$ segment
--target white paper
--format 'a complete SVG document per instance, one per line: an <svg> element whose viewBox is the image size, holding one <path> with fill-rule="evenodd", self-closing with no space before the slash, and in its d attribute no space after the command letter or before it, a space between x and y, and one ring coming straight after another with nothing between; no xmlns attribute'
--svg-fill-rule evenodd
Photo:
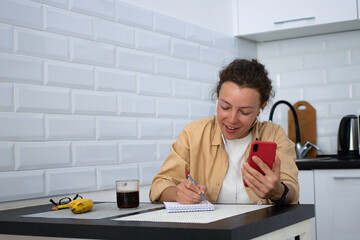
<svg viewBox="0 0 360 240"><path fill-rule="evenodd" d="M269 207L274 205L221 205L215 204L216 208L215 211L191 212L186 212L168 213L165 209L156 211L129 216L122 217L112 220L121 221L137 221L160 222L185 223L197 223L204 224L209 223L227 218L234 216Z"/></svg>

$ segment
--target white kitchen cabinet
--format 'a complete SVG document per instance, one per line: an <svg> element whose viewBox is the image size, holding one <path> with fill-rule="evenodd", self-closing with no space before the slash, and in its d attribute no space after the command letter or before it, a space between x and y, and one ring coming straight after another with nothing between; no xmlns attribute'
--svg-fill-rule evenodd
<svg viewBox="0 0 360 240"><path fill-rule="evenodd" d="M314 180L314 177L313 170L301 170L303 171L299 171L298 180L299 180L300 190L300 198L299 200L300 204L315 204ZM316 240L316 227L315 218L311 218L311 230L312 240Z"/></svg>
<svg viewBox="0 0 360 240"><path fill-rule="evenodd" d="M355 29L360 29L360 23L358 20L358 11L357 0L304 0L300 1L294 0L237 0L237 35L243 37L258 41L264 41L303 36L340 31Z"/></svg>
<svg viewBox="0 0 360 240"><path fill-rule="evenodd" d="M360 235L360 209L359 205L360 193L360 169L340 169L338 170L314 170L315 190L315 206L317 235L317 239L322 240L322 239L333 240L343 239L350 240L358 240Z"/></svg>

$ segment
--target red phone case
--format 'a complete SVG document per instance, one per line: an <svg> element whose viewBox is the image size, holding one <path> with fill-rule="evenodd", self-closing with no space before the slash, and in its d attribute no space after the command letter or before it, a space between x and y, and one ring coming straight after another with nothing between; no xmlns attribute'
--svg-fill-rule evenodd
<svg viewBox="0 0 360 240"><path fill-rule="evenodd" d="M271 170L272 168L276 152L277 144L273 142L259 141L254 141L251 146L249 157L249 162L248 160L249 165L261 173L261 174L265 175L263 171L259 168L257 164L253 162L252 157L253 156L258 156L264 163L268 165ZM247 188L248 187L245 181L244 180L244 184Z"/></svg>

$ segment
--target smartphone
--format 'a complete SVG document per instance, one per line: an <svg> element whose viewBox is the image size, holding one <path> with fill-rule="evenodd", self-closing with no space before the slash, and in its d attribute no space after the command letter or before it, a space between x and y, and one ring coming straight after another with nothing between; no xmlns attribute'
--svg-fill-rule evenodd
<svg viewBox="0 0 360 240"><path fill-rule="evenodd" d="M262 174L265 175L263 171L259 168L257 164L253 162L252 158L253 156L257 156L266 164L267 164L270 169L272 169L273 164L276 152L277 144L273 142L261 141L254 141L251 145L250 153L248 162L250 166L258 171ZM244 180L244 184L247 188L248 187L245 181Z"/></svg>

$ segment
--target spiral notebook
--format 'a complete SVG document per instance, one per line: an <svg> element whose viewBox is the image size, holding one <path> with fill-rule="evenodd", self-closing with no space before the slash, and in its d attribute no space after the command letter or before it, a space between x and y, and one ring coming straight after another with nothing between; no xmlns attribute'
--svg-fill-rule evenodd
<svg viewBox="0 0 360 240"><path fill-rule="evenodd" d="M198 204L182 204L178 202L164 202L165 207L168 213L177 212L187 212L206 211L214 211L215 209L215 205L214 205L209 202L202 202Z"/></svg>

